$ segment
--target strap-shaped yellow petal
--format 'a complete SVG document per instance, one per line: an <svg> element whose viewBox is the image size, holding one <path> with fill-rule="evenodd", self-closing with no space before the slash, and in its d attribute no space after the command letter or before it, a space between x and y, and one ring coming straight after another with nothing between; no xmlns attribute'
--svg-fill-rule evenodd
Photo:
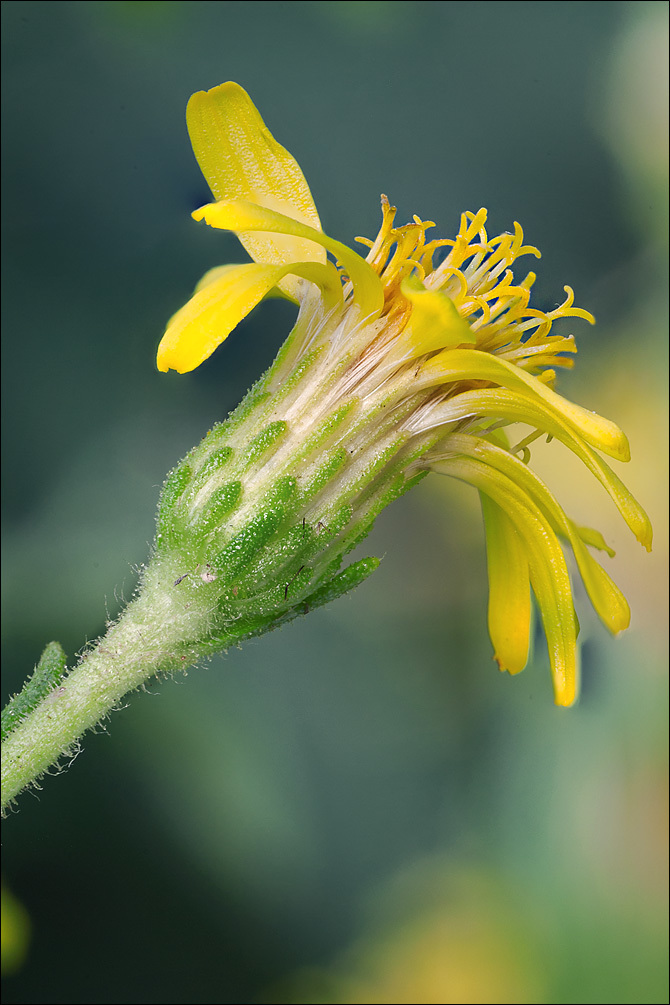
<svg viewBox="0 0 670 1005"><path fill-rule="evenodd" d="M577 661L576 640L578 628L575 615L569 578L565 561L558 539L539 509L523 490L505 476L481 461L463 457L455 457L436 462L435 469L472 485L492 498L508 515L524 542L528 559L531 584L540 608L548 646L556 705L570 706L577 697Z"/></svg>
<svg viewBox="0 0 670 1005"><path fill-rule="evenodd" d="M527 395L530 401L542 401L553 414L559 415L578 431L587 442L618 460L627 461L631 458L628 442L622 431L612 422L569 401L553 391L535 377L516 366L489 353L471 349L456 348L439 354L429 360L422 368L418 379L422 382L439 382L453 380L486 380Z"/></svg>
<svg viewBox="0 0 670 1005"><path fill-rule="evenodd" d="M310 226L320 229L320 220L304 175L292 155L274 139L248 94L235 82L227 82L206 92L202 91L193 94L188 104L186 116L191 143L200 167L216 199L244 199L274 210ZM249 233L241 236L241 243L256 261L278 265L301 261L325 262L325 254L320 247L295 235L277 235ZM290 292L295 289L295 280L287 277L281 286Z"/></svg>
<svg viewBox="0 0 670 1005"><path fill-rule="evenodd" d="M513 523L502 509L485 494L480 492L480 497L486 532L486 545L489 589L488 624L490 637L494 647L495 657L500 669L515 674L524 669L528 659L531 618L530 585L528 561L524 544Z"/></svg>
<svg viewBox="0 0 670 1005"><path fill-rule="evenodd" d="M540 399L533 403L528 397L505 389L486 389L463 392L442 406L438 415L445 423L474 415L489 416L510 421L527 423L558 439L574 452L607 491L634 535L647 550L651 550L653 531L647 514L621 480L602 458L597 455L559 414L551 412Z"/></svg>
<svg viewBox="0 0 670 1005"><path fill-rule="evenodd" d="M162 371L173 369L181 373L192 371L211 355L243 318L290 272L321 287L326 311L336 305L342 296L340 279L333 265L308 262L281 266L255 263L221 267L206 274L198 285L197 292L171 319L160 343L157 354L157 368Z"/></svg>
<svg viewBox="0 0 670 1005"><path fill-rule="evenodd" d="M397 340L393 351L395 356L405 359L463 344L476 344L476 336L467 321L461 317L452 299L440 291L427 290L416 276L411 276L404 279L401 284L401 292L412 305L412 312L410 320Z"/></svg>
<svg viewBox="0 0 670 1005"><path fill-rule="evenodd" d="M237 264L227 264L210 268L201 278L196 285L194 292L195 294L223 275L230 270L239 268ZM275 298L287 300L295 304L301 303L298 296L281 289L279 285L268 291L265 298ZM335 276L340 286L339 279L335 271ZM340 294L339 300L342 299Z"/></svg>
<svg viewBox="0 0 670 1005"><path fill-rule="evenodd" d="M197 293L222 277L235 272L241 267L237 264L224 264L226 265L217 266L210 269L204 274L195 286L194 293Z"/></svg>
<svg viewBox="0 0 670 1005"><path fill-rule="evenodd" d="M505 450L478 437L455 433L449 439L449 449L481 460L507 477L526 493L548 520L554 531L568 539L573 550L587 592L598 615L610 631L615 634L627 628L630 622L630 609L624 596L606 572L587 550L580 536L554 497L537 475L520 460Z"/></svg>
<svg viewBox="0 0 670 1005"><path fill-rule="evenodd" d="M345 269L353 285L353 300L359 311L359 320L375 318L381 311L384 301L383 288L378 276L364 259L345 245L327 236L323 232L280 213L244 200L210 203L192 213L194 219L201 220L218 229L230 230L238 234L245 232L262 232L301 238L308 242L312 242L332 253Z"/></svg>

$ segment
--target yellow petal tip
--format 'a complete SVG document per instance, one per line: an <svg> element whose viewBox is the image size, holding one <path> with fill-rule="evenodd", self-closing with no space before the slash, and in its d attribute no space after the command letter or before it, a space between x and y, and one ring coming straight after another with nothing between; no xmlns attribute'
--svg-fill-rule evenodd
<svg viewBox="0 0 670 1005"><path fill-rule="evenodd" d="M558 669L554 666L553 670L554 704L559 707L568 708L573 706L577 700L579 692L578 679L579 676L578 659L577 664L570 669ZM577 659L578 655L575 651L575 656Z"/></svg>
<svg viewBox="0 0 670 1005"><path fill-rule="evenodd" d="M574 692L554 696L554 703L557 707L568 708L573 707L577 699L577 694Z"/></svg>
<svg viewBox="0 0 670 1005"><path fill-rule="evenodd" d="M527 660L524 661L522 665L513 662L509 660L503 660L496 652L494 659L498 666L498 669L502 672L506 672L513 676L518 674L524 670L527 662Z"/></svg>

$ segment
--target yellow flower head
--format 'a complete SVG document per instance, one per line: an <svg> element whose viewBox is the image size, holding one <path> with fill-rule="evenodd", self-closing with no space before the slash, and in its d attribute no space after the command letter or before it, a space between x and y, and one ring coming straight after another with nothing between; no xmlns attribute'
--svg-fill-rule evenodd
<svg viewBox="0 0 670 1005"><path fill-rule="evenodd" d="M522 227L490 239L485 228L486 210L464 213L455 239L428 239L433 224L416 218L406 226L395 226L395 209L382 197L383 222L375 241L358 238L370 248L366 258L323 233L307 183L296 161L271 135L246 92L233 82L191 97L186 116L195 154L216 200L196 211L193 218L236 233L254 262L213 268L203 277L190 301L171 319L158 349L158 369L189 372L206 359L260 300L274 291L299 303L300 315L270 374L269 392L279 395L271 416L292 442L293 459L332 415L339 416L328 428L329 449L345 449L339 477L348 487L352 510L363 521L381 468L406 484L429 469L463 480L479 489L485 521L490 590L489 629L499 668L517 674L527 663L531 614L531 587L539 605L549 648L556 704L569 706L577 696L577 623L563 545L570 545L591 602L613 634L629 626L629 609L624 597L589 550L589 546L613 554L596 531L573 525L544 483L528 468L530 442L543 434L568 446L603 485L638 540L649 549L652 529L643 510L596 450L622 462L629 459L628 441L615 424L559 396L553 389L557 367L573 366L574 338L552 334L553 321L569 316L594 321L588 312L575 307L570 287L561 306L547 313L529 306L534 272L515 280L515 260L540 252L524 244ZM525 423L535 431L511 447L504 426ZM277 460L274 468L300 480L300 470ZM307 383L295 376L310 370Z"/></svg>

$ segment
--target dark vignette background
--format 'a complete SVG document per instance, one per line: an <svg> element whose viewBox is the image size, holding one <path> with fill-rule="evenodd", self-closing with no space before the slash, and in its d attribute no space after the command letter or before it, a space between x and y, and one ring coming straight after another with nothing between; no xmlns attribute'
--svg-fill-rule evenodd
<svg viewBox="0 0 670 1005"><path fill-rule="evenodd" d="M554 710L541 636L532 665L514 681L494 672L485 627L485 555L476 498L433 479L383 515L365 551L386 556L379 573L354 596L172 683L155 684L110 721L109 735L90 736L73 769L23 799L4 831L5 881L31 917L32 938L27 959L5 982L7 1003L206 1002L413 1000L587 1002L668 1000L663 986L664 654L664 359L664 18L664 3L7 2L3 3L5 692L13 692L51 637L73 653L115 614L149 548L158 489L167 470L239 397L272 357L292 321L290 305L265 303L205 366L187 377L157 374L152 356L163 326L207 267L244 258L234 238L194 225L188 213L209 197L189 148L183 115L189 93L234 78L249 90L274 134L296 155L308 178L326 231L343 240L376 233L382 190L406 218L417 212L451 234L463 209L488 205L494 233L522 221L528 240L542 248L536 301L550 309L567 281L600 322L594 332L577 321L580 365L561 385L579 400L619 421L631 435L635 463L623 474L654 515L660 540L651 559L639 554L600 496L552 453L539 462L582 522L604 523L619 555L614 575L630 595L636 621L624 640L610 641L582 602L584 698L569 714ZM444 919L460 963L434 974L435 953L422 954L401 932L427 914ZM382 984L394 957L431 992ZM484 983L467 991L468 951ZM493 963L486 966L499 955L510 961L508 986ZM468 911L492 921L484 933L469 924ZM370 962L379 943L388 965ZM361 957L341 956L358 939ZM355 985L367 966L370 986Z"/></svg>

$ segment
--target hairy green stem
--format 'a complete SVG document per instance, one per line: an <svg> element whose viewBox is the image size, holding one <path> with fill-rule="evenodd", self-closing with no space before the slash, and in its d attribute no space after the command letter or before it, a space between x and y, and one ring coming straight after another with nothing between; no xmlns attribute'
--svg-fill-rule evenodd
<svg viewBox="0 0 670 1005"><path fill-rule="evenodd" d="M162 565L155 569L148 569L142 594L127 607L120 619L81 661L10 733L3 743L2 772L2 811L6 810L11 800L26 786L37 779L62 757L72 757L77 751L79 738L113 710L123 696L157 673L188 667L195 661L190 646L183 640L196 638L206 630L201 611L196 612L189 603L188 594L161 588L172 584L174 570Z"/></svg>

